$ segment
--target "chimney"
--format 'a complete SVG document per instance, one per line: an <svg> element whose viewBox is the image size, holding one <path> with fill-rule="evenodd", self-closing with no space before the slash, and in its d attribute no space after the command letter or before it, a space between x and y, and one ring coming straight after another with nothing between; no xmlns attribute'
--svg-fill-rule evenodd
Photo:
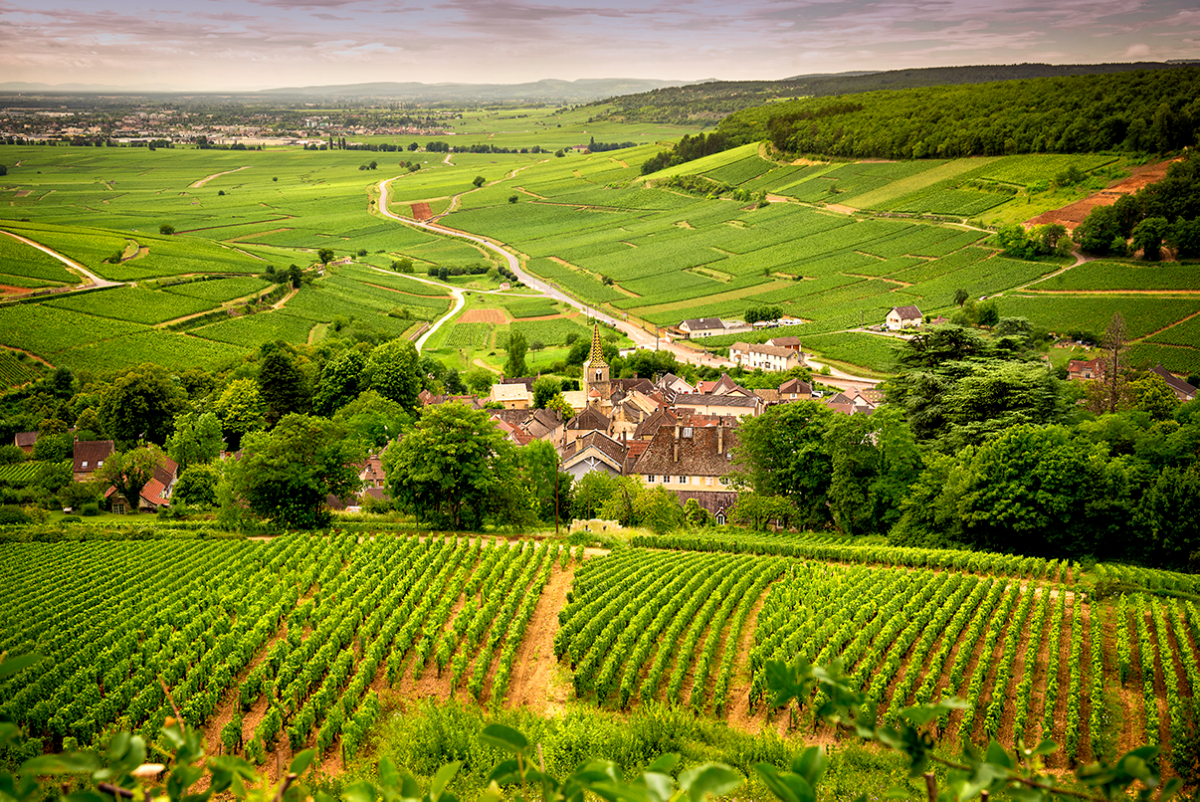
<svg viewBox="0 0 1200 802"><path fill-rule="evenodd" d="M717 452L719 455L724 453L724 448L723 437L724 427L718 423L717 430Z"/></svg>

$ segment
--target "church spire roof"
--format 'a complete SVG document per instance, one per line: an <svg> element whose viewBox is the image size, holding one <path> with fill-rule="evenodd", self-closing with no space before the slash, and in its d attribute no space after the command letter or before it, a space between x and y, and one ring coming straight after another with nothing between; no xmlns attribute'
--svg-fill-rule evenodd
<svg viewBox="0 0 1200 802"><path fill-rule="evenodd" d="M594 329L591 348L588 359L586 364L590 367L594 367L602 365L607 367L607 364L603 357L598 324L594 324Z"/></svg>

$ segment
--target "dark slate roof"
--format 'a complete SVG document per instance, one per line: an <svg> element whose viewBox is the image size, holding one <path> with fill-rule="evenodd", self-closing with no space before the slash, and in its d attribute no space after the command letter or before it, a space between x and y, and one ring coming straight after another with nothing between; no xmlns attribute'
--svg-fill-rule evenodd
<svg viewBox="0 0 1200 802"><path fill-rule="evenodd" d="M698 394L684 394L677 397L676 402L676 407L719 406L740 406L755 407L763 401L755 394L747 396L732 394Z"/></svg>
<svg viewBox="0 0 1200 802"><path fill-rule="evenodd" d="M680 426L678 439L675 427L661 427L634 466L633 472L638 474L720 476L732 471L730 450L736 447L737 441L735 430L721 427L699 428Z"/></svg>
<svg viewBox="0 0 1200 802"><path fill-rule="evenodd" d="M1180 378L1176 376L1159 364L1150 371L1156 375L1160 376L1177 395L1185 397L1194 397L1198 389Z"/></svg>
<svg viewBox="0 0 1200 802"><path fill-rule="evenodd" d="M494 420L501 420L505 423L514 428L523 426L530 416L530 411L526 409L509 409L494 409L488 410L489 416Z"/></svg>
<svg viewBox="0 0 1200 802"><path fill-rule="evenodd" d="M573 463L590 449L597 451L606 457L616 470L621 471L627 455L628 450L624 444L600 431L593 431L584 435L568 446L570 453L564 450L563 460L564 466L569 462Z"/></svg>
<svg viewBox="0 0 1200 802"><path fill-rule="evenodd" d="M725 328L723 321L719 318L715 317L710 317L706 318L690 319L682 321L681 326L686 325L690 331L700 330L721 329Z"/></svg>
<svg viewBox="0 0 1200 802"><path fill-rule="evenodd" d="M654 385L649 379L641 378L633 378L631 379L615 379L610 381L610 387L615 391L619 391L627 395L634 391L639 391L645 394L651 394L654 390Z"/></svg>
<svg viewBox="0 0 1200 802"><path fill-rule="evenodd" d="M778 391L781 396L794 394L799 395L811 395L812 388L810 384L799 379L790 379L779 386Z"/></svg>
<svg viewBox="0 0 1200 802"><path fill-rule="evenodd" d="M654 412L637 426L634 432L634 438L641 440L650 440L662 426L674 426L679 417L669 409L662 408Z"/></svg>
<svg viewBox="0 0 1200 802"><path fill-rule="evenodd" d="M610 419L597 409L589 406L570 420L567 424L567 428L574 431L585 430L594 430L607 431L610 426Z"/></svg>
<svg viewBox="0 0 1200 802"><path fill-rule="evenodd" d="M14 441L15 445L19 447L31 447L35 445L38 439L39 431L33 431L31 432L22 432L15 434Z"/></svg>

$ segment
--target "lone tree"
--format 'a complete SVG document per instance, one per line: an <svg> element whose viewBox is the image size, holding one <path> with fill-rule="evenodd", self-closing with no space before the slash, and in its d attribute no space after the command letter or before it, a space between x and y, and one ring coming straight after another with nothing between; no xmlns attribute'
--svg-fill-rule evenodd
<svg viewBox="0 0 1200 802"><path fill-rule="evenodd" d="M162 223L159 228L160 234L165 236L169 236L175 234L175 229L173 225L169 223Z"/></svg>
<svg viewBox="0 0 1200 802"><path fill-rule="evenodd" d="M398 505L415 513L418 520L453 529L474 528L489 518L513 512L515 498L523 489L517 473L515 447L494 424L486 411L472 409L457 401L427 408L411 431L384 453L383 464L391 496Z"/></svg>
<svg viewBox="0 0 1200 802"><path fill-rule="evenodd" d="M507 351L508 356L504 366L504 374L509 377L517 377L524 376L527 372L525 357L527 349L526 337L519 331L514 330L510 334Z"/></svg>
<svg viewBox="0 0 1200 802"><path fill-rule="evenodd" d="M326 499L331 495L342 499L360 486L356 464L363 454L341 424L323 419L297 414L284 416L272 432L254 432L243 438L241 458L227 468L232 488L253 512L287 528L308 529L316 528L328 522Z"/></svg>
<svg viewBox="0 0 1200 802"><path fill-rule="evenodd" d="M472 180L473 185L477 188L482 186L486 179L483 176L479 175Z"/></svg>
<svg viewBox="0 0 1200 802"><path fill-rule="evenodd" d="M328 248L322 248L317 251L318 258L322 263L323 265L327 265L334 257L334 253L332 249Z"/></svg>

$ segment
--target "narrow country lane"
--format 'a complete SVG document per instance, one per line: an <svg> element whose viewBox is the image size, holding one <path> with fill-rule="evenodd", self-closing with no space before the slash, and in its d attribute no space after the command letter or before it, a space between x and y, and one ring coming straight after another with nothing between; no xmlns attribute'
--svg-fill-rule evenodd
<svg viewBox="0 0 1200 802"><path fill-rule="evenodd" d="M114 282L102 278L80 263L41 244L20 235L7 231L0 231L0 234L4 234L41 251L61 262L68 267L82 274L91 282L90 286L99 287L120 286L122 282ZM84 287L71 287L63 291L68 291L80 289Z"/></svg>

